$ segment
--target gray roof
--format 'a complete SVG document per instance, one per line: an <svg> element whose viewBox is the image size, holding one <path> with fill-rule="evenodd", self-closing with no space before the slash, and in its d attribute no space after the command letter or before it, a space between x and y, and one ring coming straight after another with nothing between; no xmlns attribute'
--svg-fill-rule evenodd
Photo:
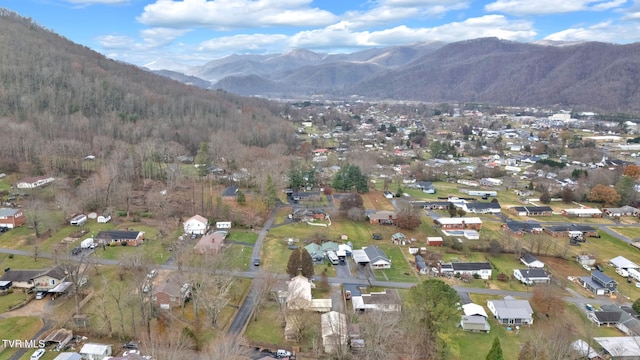
<svg viewBox="0 0 640 360"><path fill-rule="evenodd" d="M465 263L461 262L455 263L456 262L452 263L451 263L453 271L464 271L487 270L491 270L492 268L489 262L473 262Z"/></svg>
<svg viewBox="0 0 640 360"><path fill-rule="evenodd" d="M536 269L531 268L527 269L520 269L516 270L518 271L522 274L525 279L540 278L547 278L549 277L549 273L542 269Z"/></svg>
<svg viewBox="0 0 640 360"><path fill-rule="evenodd" d="M97 239L112 240L136 240L140 232L138 231L100 231L95 238Z"/></svg>
<svg viewBox="0 0 640 360"><path fill-rule="evenodd" d="M538 259L534 256L529 253L525 253L522 257L522 259L526 264L530 264L536 261L538 261Z"/></svg>
<svg viewBox="0 0 640 360"><path fill-rule="evenodd" d="M18 209L4 208L0 208L0 217L9 217L14 216L17 212L21 211Z"/></svg>
<svg viewBox="0 0 640 360"><path fill-rule="evenodd" d="M374 245L370 245L372 246L367 246L364 250L370 261L370 262L374 262L378 260L383 260L389 262L391 262L389 258L382 249Z"/></svg>
<svg viewBox="0 0 640 360"><path fill-rule="evenodd" d="M533 311L528 301L515 299L512 297L508 296L501 300L490 300L494 305L498 317L502 319L523 319L532 317Z"/></svg>

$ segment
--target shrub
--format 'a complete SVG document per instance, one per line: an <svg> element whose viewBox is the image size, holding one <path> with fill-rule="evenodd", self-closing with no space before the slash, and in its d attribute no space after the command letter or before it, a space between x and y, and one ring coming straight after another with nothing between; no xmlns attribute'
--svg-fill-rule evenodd
<svg viewBox="0 0 640 360"><path fill-rule="evenodd" d="M125 241L121 243L121 246L126 246L129 244Z"/></svg>

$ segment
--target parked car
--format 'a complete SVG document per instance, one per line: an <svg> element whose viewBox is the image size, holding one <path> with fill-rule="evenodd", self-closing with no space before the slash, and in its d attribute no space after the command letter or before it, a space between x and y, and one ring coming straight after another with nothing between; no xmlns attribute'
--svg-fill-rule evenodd
<svg viewBox="0 0 640 360"><path fill-rule="evenodd" d="M351 300L351 292L350 290L346 290L345 293L345 300Z"/></svg>
<svg viewBox="0 0 640 360"><path fill-rule="evenodd" d="M40 300L44 298L46 294L45 292L41 291L40 291L36 293L35 298L36 300Z"/></svg>
<svg viewBox="0 0 640 360"><path fill-rule="evenodd" d="M124 344L123 343L123 348L126 349L133 350L137 350L139 347L138 343L134 341L130 341Z"/></svg>
<svg viewBox="0 0 640 360"><path fill-rule="evenodd" d="M72 249L71 254L73 256L80 254L82 251L82 249L80 247L76 247Z"/></svg>
<svg viewBox="0 0 640 360"><path fill-rule="evenodd" d="M150 279L154 278L157 274L157 269L153 269L147 274L147 278Z"/></svg>
<svg viewBox="0 0 640 360"><path fill-rule="evenodd" d="M372 235L372 239L377 240L381 240L383 238L382 235L383 234L375 233L373 234Z"/></svg>
<svg viewBox="0 0 640 360"><path fill-rule="evenodd" d="M44 354L46 352L45 349L38 349L31 355L30 360L39 360Z"/></svg>
<svg viewBox="0 0 640 360"><path fill-rule="evenodd" d="M255 266L260 266L260 260L259 258L255 258L253 264Z"/></svg>
<svg viewBox="0 0 640 360"><path fill-rule="evenodd" d="M289 357L291 356L291 352L281 349L280 349L275 352L276 359L277 358L282 358Z"/></svg>

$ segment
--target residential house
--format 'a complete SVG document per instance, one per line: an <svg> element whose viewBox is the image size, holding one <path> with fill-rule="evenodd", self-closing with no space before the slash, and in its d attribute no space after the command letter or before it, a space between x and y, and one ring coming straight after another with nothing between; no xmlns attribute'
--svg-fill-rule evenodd
<svg viewBox="0 0 640 360"><path fill-rule="evenodd" d="M503 325L529 325L533 324L533 311L528 301L516 299L510 296L506 296L501 300L490 300L487 302L487 306L496 319Z"/></svg>
<svg viewBox="0 0 640 360"><path fill-rule="evenodd" d="M144 232L139 231L119 230L115 230L111 231L101 231L96 235L95 239L98 244L103 245L120 245L126 242L130 246L138 246L144 242Z"/></svg>
<svg viewBox="0 0 640 360"><path fill-rule="evenodd" d="M79 353L84 359L91 360L101 360L110 358L112 354L112 345L108 344L86 343L82 347Z"/></svg>
<svg viewBox="0 0 640 360"><path fill-rule="evenodd" d="M287 309L292 310L306 310L311 306L312 298L311 290L312 286L311 282L306 277L299 275L292 278L288 283L286 302Z"/></svg>
<svg viewBox="0 0 640 360"><path fill-rule="evenodd" d="M218 254L221 250L224 244L225 234L221 233L211 233L205 235L201 237L197 244L194 246L193 251L198 254L205 255L205 254L212 255Z"/></svg>
<svg viewBox="0 0 640 360"><path fill-rule="evenodd" d="M237 196L237 193L239 190L238 186L234 185L231 185L223 190L221 194L221 198L224 200L236 200Z"/></svg>
<svg viewBox="0 0 640 360"><path fill-rule="evenodd" d="M493 202L468 202L464 204L461 208L467 213L480 214L500 214L502 209L498 201Z"/></svg>
<svg viewBox="0 0 640 360"><path fill-rule="evenodd" d="M640 266L629 260L623 256L617 256L609 261L609 263L617 269L622 269L626 270L631 269L636 269L636 270L640 269Z"/></svg>
<svg viewBox="0 0 640 360"><path fill-rule="evenodd" d="M315 286L309 279L301 275L292 278L287 284L287 291L281 294L288 309L293 310L300 310L320 312L324 313L330 311L332 307L332 299L325 299L323 298L313 299L311 291Z"/></svg>
<svg viewBox="0 0 640 360"><path fill-rule="evenodd" d="M593 313L595 314L600 312L612 314L617 314L615 315L609 315L610 318L614 318L617 315L616 322L612 324L627 336L640 336L640 320L637 313L629 306L620 306L616 304L606 304L601 306L602 311L594 311Z"/></svg>
<svg viewBox="0 0 640 360"><path fill-rule="evenodd" d="M602 211L596 208L591 208L586 207L582 208L564 209L561 212L564 217L585 217L598 218L602 217Z"/></svg>
<svg viewBox="0 0 640 360"><path fill-rule="evenodd" d="M579 234L584 240L588 237L598 237L597 229L593 227L588 225L576 224L571 224L567 225L544 226L544 232L554 237L573 237Z"/></svg>
<svg viewBox="0 0 640 360"><path fill-rule="evenodd" d="M51 291L57 287L64 283L67 278L67 274L63 267L59 265L41 273L33 277L34 291L43 291L47 292Z"/></svg>
<svg viewBox="0 0 640 360"><path fill-rule="evenodd" d="M202 235L206 234L209 227L209 220L199 215L195 215L190 218L186 220L183 224L184 233L191 234Z"/></svg>
<svg viewBox="0 0 640 360"><path fill-rule="evenodd" d="M19 189L32 189L43 186L52 182L55 180L53 177L45 176L39 176L33 177L25 178L17 182L16 187Z"/></svg>
<svg viewBox="0 0 640 360"><path fill-rule="evenodd" d="M373 269L387 269L391 268L391 260L382 249L374 245L365 247L364 250L369 260L369 266Z"/></svg>
<svg viewBox="0 0 640 360"><path fill-rule="evenodd" d="M602 211L606 217L615 217L638 216L640 212L640 210L634 207L628 205L618 208L603 208Z"/></svg>
<svg viewBox="0 0 640 360"><path fill-rule="evenodd" d="M520 259L520 260L523 264L529 268L544 268L545 264L534 256L529 253L525 253Z"/></svg>
<svg viewBox="0 0 640 360"><path fill-rule="evenodd" d="M522 236L527 233L532 234L540 234L544 231L542 227L539 223L532 221L517 221L507 220L501 227L506 231L510 233L515 236Z"/></svg>
<svg viewBox="0 0 640 360"><path fill-rule="evenodd" d="M470 276L472 277L477 275L480 278L484 280L489 280L492 276L492 268L490 263L486 262L454 262L450 263L453 274L458 274L461 276Z"/></svg>
<svg viewBox="0 0 640 360"><path fill-rule="evenodd" d="M436 201L432 202L424 202L422 207L426 210L445 210L449 208L451 204L451 202L447 201Z"/></svg>
<svg viewBox="0 0 640 360"><path fill-rule="evenodd" d="M0 208L0 227L12 228L16 228L22 225L26 222L26 217L21 209L4 208Z"/></svg>
<svg viewBox="0 0 640 360"><path fill-rule="evenodd" d="M618 283L605 274L597 270L591 273L591 276L582 276L578 278L580 284L587 289L596 295L607 295L616 292Z"/></svg>
<svg viewBox="0 0 640 360"><path fill-rule="evenodd" d="M394 225L397 220L397 216L396 212L390 211L377 211L368 215L369 220L370 224L390 225Z"/></svg>
<svg viewBox="0 0 640 360"><path fill-rule="evenodd" d="M181 281L176 274L170 274L167 278L159 282L153 287L151 299L160 309L167 310L171 309L171 308L183 306L185 302L191 295L191 285L185 281Z"/></svg>
<svg viewBox="0 0 640 360"><path fill-rule="evenodd" d="M0 281L5 282L12 282L12 288L22 289L20 290L26 291L30 290L34 288L33 278L43 273L43 270L10 270L5 271L5 272L0 279Z"/></svg>
<svg viewBox="0 0 640 360"><path fill-rule="evenodd" d="M436 189L434 185L430 182L426 181L420 181L415 183L414 187L421 190L425 193L430 194L434 194L436 193Z"/></svg>
<svg viewBox="0 0 640 360"><path fill-rule="evenodd" d="M324 254L322 250L321 246L315 243L310 243L304 247L310 255L314 261L322 261L324 258Z"/></svg>
<svg viewBox="0 0 640 360"><path fill-rule="evenodd" d="M336 311L330 311L321 315L321 331L324 353L345 353L349 342L349 334L346 315Z"/></svg>
<svg viewBox="0 0 640 360"><path fill-rule="evenodd" d="M553 215L553 209L548 206L515 206L508 209L510 210L508 211L518 216L536 217L539 216L549 216Z"/></svg>
<svg viewBox="0 0 640 360"><path fill-rule="evenodd" d="M427 237L426 240L428 246L443 246L443 238L441 237Z"/></svg>
<svg viewBox="0 0 640 360"><path fill-rule="evenodd" d="M386 289L385 291L379 292L373 292L366 294L361 294L357 296L352 296L352 305L355 312L375 311L394 312L401 312L401 301L397 290L393 289Z"/></svg>
<svg viewBox="0 0 640 360"><path fill-rule="evenodd" d="M640 359L640 336L619 336L615 337L594 337L593 340L597 343L599 347L603 349L604 354L603 358L614 360L631 360Z"/></svg>
<svg viewBox="0 0 640 360"><path fill-rule="evenodd" d="M482 220L477 217L470 217L466 218L462 217L458 218L452 218L442 217L434 220L434 224L439 227L443 230L459 230L470 229L479 230L482 226Z"/></svg>
<svg viewBox="0 0 640 360"><path fill-rule="evenodd" d="M551 279L550 274L546 271L540 268L528 268L526 269L514 269L513 273L515 278L525 285L546 284L550 283Z"/></svg>
<svg viewBox="0 0 640 360"><path fill-rule="evenodd" d="M460 322L460 327L465 331L490 333L490 326L488 323L486 318L482 316L469 316L463 315Z"/></svg>

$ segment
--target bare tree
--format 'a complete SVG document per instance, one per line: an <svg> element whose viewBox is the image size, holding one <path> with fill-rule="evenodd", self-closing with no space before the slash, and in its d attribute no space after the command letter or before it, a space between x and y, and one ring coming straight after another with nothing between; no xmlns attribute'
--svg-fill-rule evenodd
<svg viewBox="0 0 640 360"><path fill-rule="evenodd" d="M264 305L266 301L270 300L270 295L279 281L276 274L268 272L262 272L255 278L253 282L254 298L254 303L253 316L254 320L257 320L258 316Z"/></svg>
<svg viewBox="0 0 640 360"><path fill-rule="evenodd" d="M213 360L240 360L249 358L252 354L251 348L240 338L234 337L223 337L211 343L206 347L201 356L202 359Z"/></svg>
<svg viewBox="0 0 640 360"><path fill-rule="evenodd" d="M385 312L372 311L359 316L358 319L365 342L366 346L365 351L365 359L394 359L398 353L404 353L405 351L401 349L403 337L403 330L401 326L401 318L400 314Z"/></svg>

